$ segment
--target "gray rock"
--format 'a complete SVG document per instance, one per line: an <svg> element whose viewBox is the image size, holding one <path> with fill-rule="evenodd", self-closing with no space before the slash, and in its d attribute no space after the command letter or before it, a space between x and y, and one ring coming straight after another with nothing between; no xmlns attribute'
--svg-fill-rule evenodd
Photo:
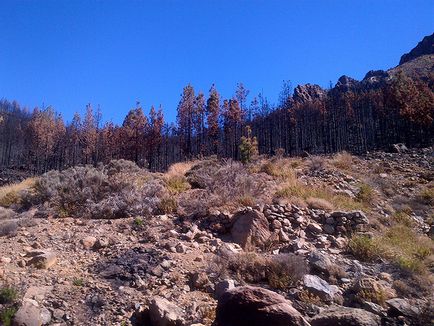
<svg viewBox="0 0 434 326"><path fill-rule="evenodd" d="M43 321L42 322L41 310L38 304L35 300L25 299L15 315L14 320L14 326L41 326Z"/></svg>
<svg viewBox="0 0 434 326"><path fill-rule="evenodd" d="M220 298L225 292L234 288L235 288L235 281L230 279L226 279L228 280L224 280L217 283L215 287L215 294L216 298Z"/></svg>
<svg viewBox="0 0 434 326"><path fill-rule="evenodd" d="M254 210L245 210L237 213L233 216L234 222L231 231L232 238L234 242L239 244L242 248L246 248L254 246L263 247L271 236L271 232L269 230L269 223L267 219L261 212Z"/></svg>
<svg viewBox="0 0 434 326"><path fill-rule="evenodd" d="M335 285L331 285L327 282L319 277L315 275L306 274L303 278L303 282L306 288L311 292L319 297L323 300L329 302L334 300L340 296L341 292L339 288Z"/></svg>
<svg viewBox="0 0 434 326"><path fill-rule="evenodd" d="M409 317L413 317L417 316L420 312L418 308L412 305L408 302L408 300L400 298L395 298L387 300L386 299L386 303L389 307L389 313L393 315L400 315Z"/></svg>
<svg viewBox="0 0 434 326"><path fill-rule="evenodd" d="M370 312L361 309L338 306L325 310L321 312L317 315L310 319L311 326L326 326L337 325L366 326L381 326L381 321L380 317Z"/></svg>
<svg viewBox="0 0 434 326"><path fill-rule="evenodd" d="M149 307L149 315L153 326L179 326L183 325L184 321L182 317L183 313L182 309L165 299L161 297L155 296L151 301Z"/></svg>
<svg viewBox="0 0 434 326"><path fill-rule="evenodd" d="M309 261L314 270L316 270L322 273L329 274L329 271L332 265L332 264L329 258L324 254L317 250L314 250L309 257Z"/></svg>

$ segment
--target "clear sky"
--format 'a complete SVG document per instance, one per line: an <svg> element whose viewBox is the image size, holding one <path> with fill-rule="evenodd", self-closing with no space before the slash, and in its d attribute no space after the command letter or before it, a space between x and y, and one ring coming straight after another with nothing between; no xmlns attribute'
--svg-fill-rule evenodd
<svg viewBox="0 0 434 326"><path fill-rule="evenodd" d="M328 0L315 1L301 0L191 0L99 1L89 0L17 1L0 0L0 98L14 99L30 108L43 105L52 105L69 121L75 111L83 112L87 103L101 106L104 120L122 121L127 112L139 100L147 112L151 104L163 106L167 120L173 121L182 88L189 83L207 94L213 82L224 97L232 97L237 82L242 81L253 95L262 91L272 102L276 101L283 80L291 80L294 86L301 83L316 83L325 87L344 74L360 80L370 69L386 69L397 65L401 55L411 49L425 36L434 32L434 0Z"/></svg>

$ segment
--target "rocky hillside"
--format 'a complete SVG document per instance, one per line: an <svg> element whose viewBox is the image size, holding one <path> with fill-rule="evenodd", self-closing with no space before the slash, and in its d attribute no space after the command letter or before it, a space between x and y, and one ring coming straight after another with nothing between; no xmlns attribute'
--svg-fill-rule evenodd
<svg viewBox="0 0 434 326"><path fill-rule="evenodd" d="M425 55L430 55L434 54L434 33L432 34L424 37L422 41L418 43L416 47L412 49L409 53L404 54L401 58L399 64L401 65L414 59Z"/></svg>
<svg viewBox="0 0 434 326"><path fill-rule="evenodd" d="M377 152L358 157L343 153L332 156L310 156L303 158L259 158L249 164L211 159L173 165L166 174L148 172L127 161L114 161L105 166L72 168L62 172L52 171L40 177L0 188L0 319L3 325L212 325L219 326L242 325L427 325L433 322L433 235L434 199L433 148L411 151L397 144L393 153Z"/></svg>

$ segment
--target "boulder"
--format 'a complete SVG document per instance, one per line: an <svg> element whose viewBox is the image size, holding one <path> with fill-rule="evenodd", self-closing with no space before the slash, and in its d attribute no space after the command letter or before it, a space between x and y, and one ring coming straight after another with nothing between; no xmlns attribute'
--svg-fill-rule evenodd
<svg viewBox="0 0 434 326"><path fill-rule="evenodd" d="M330 284L316 275L307 274L303 277L303 281L304 285L310 292L319 297L323 300L329 302L334 300L340 296L341 292L339 287Z"/></svg>
<svg viewBox="0 0 434 326"><path fill-rule="evenodd" d="M291 302L287 300L279 294L263 288L248 286L243 286L235 288L224 293L219 299L217 307L215 325L218 326L262 326L266 325L281 326L289 326L293 325L302 326L308 326L309 324L297 310L291 306Z"/></svg>
<svg viewBox="0 0 434 326"><path fill-rule="evenodd" d="M42 322L41 310L37 302L33 300L29 299L25 299L20 307L14 317L14 321L13 326L41 326L43 321Z"/></svg>
<svg viewBox="0 0 434 326"><path fill-rule="evenodd" d="M389 313L394 316L402 316L413 317L417 316L420 312L418 308L409 303L409 301L405 299L399 298L393 298L395 299L386 300L386 303L389 307Z"/></svg>
<svg viewBox="0 0 434 326"><path fill-rule="evenodd" d="M217 283L215 287L215 294L216 298L220 298L226 291L231 290L234 288L235 288L235 281L230 279L226 279L228 280L223 280Z"/></svg>
<svg viewBox="0 0 434 326"><path fill-rule="evenodd" d="M362 309L339 306L325 310L321 312L317 315L310 319L311 326L321 326L340 325L363 326L381 326L381 318L373 313L366 311Z"/></svg>
<svg viewBox="0 0 434 326"><path fill-rule="evenodd" d="M319 251L315 250L310 254L309 258L309 262L313 269L321 273L324 273L328 275L332 264L330 260L327 255L324 254Z"/></svg>
<svg viewBox="0 0 434 326"><path fill-rule="evenodd" d="M256 210L244 210L237 213L232 217L234 222L231 231L232 238L234 242L238 244L243 248L247 248L256 246L259 247L263 247L271 235L269 228L269 223L267 219L264 214Z"/></svg>
<svg viewBox="0 0 434 326"><path fill-rule="evenodd" d="M152 299L149 305L149 315L151 322L152 326L180 326L184 324L182 316L183 312L182 309L165 299L157 296Z"/></svg>

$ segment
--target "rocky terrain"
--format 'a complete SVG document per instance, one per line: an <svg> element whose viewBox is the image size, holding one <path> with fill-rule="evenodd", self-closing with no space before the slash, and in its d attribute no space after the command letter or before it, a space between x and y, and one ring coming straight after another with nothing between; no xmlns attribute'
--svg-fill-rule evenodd
<svg viewBox="0 0 434 326"><path fill-rule="evenodd" d="M433 272L434 164L433 149L409 150L402 144L396 144L389 153L376 152L357 157L343 152L333 156L307 156L303 158L261 157L248 164L212 159L176 164L165 174L147 172L126 161L113 162L108 166L75 168L61 172L52 171L41 177L2 187L0 193L0 255L0 325L217 325L428 325L433 323Z"/></svg>

